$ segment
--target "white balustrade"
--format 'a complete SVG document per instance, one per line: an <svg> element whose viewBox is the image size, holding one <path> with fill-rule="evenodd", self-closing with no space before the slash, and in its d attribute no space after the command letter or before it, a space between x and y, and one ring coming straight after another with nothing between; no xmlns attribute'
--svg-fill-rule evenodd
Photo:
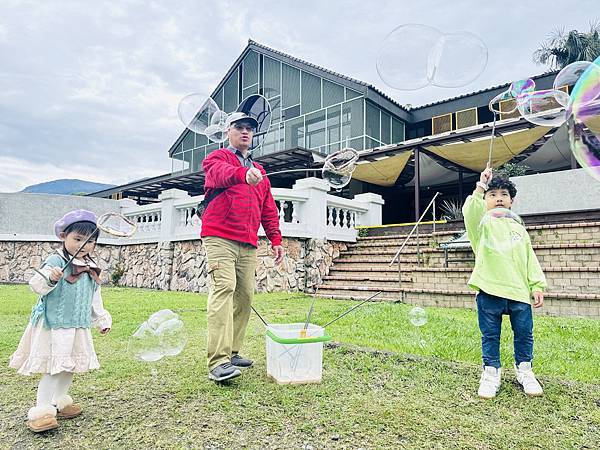
<svg viewBox="0 0 600 450"><path fill-rule="evenodd" d="M355 226L362 225L381 225L381 207L383 200L379 195L370 193L356 195L354 199L345 199L328 194L329 186L323 180L316 178L299 179L292 189L272 188L272 193L278 208L278 217L280 229L284 237L313 238L354 242L357 234ZM198 239L201 231L201 221L196 215L197 206L203 200L203 196L190 196L184 191L177 189L169 189L161 193L157 203L139 206L131 199L115 200L112 211L119 211L138 225L138 231L133 237L125 239L117 239L106 236L101 237L102 242L127 245L129 244ZM55 236L49 233L35 236L36 240L56 240ZM47 224L40 225L40 229L52 230L54 222L49 219ZM24 236L13 233L5 239L12 240L23 240ZM57 197L52 197L55 202L63 201ZM264 231L261 227L258 234L264 236ZM96 199L99 203L109 201L104 199Z"/></svg>

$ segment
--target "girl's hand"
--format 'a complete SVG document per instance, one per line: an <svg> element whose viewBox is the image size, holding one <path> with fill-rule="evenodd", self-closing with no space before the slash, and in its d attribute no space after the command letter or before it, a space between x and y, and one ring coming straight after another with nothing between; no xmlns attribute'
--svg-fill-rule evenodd
<svg viewBox="0 0 600 450"><path fill-rule="evenodd" d="M63 276L63 270L58 267L53 267L49 275L49 279L54 282L58 282Z"/></svg>
<svg viewBox="0 0 600 450"><path fill-rule="evenodd" d="M100 332L103 336L104 335L110 332L111 328L104 328L100 330Z"/></svg>

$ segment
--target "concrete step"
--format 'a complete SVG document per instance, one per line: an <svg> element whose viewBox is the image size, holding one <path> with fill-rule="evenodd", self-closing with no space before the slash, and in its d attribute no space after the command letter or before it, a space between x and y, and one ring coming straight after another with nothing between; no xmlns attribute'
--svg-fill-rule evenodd
<svg viewBox="0 0 600 450"><path fill-rule="evenodd" d="M597 236L600 235L600 222L591 221L589 222L579 222L558 224L530 225L526 227L533 244L575 243L593 242L598 240ZM388 245L401 245L409 234L410 228L404 233L390 233L383 235L359 237L355 246L358 247L381 244ZM420 232L419 237L421 241L427 244L434 242L439 243L447 242L464 232L464 223L461 227L453 230L448 230L432 232ZM409 244L415 241L415 233L409 240Z"/></svg>
<svg viewBox="0 0 600 450"><path fill-rule="evenodd" d="M343 283L348 282L355 284L358 282L368 285L386 285L393 284L398 285L399 281L397 272L386 276L380 276L367 273L362 275L358 274L353 275L339 274L331 271L330 274L322 278L326 282L339 282ZM413 278L410 274L402 273L402 282L409 283L413 283Z"/></svg>
<svg viewBox="0 0 600 450"><path fill-rule="evenodd" d="M475 309L475 292L464 289L443 290L439 289L393 288L381 288L374 286L320 286L317 295L323 297L357 300L364 300L377 292L382 291L374 300L400 302L423 306L468 308ZM565 292L551 292L545 294L544 308L534 309L534 313L549 315L578 317L583 316L593 316L597 317L600 313L600 294L576 294Z"/></svg>

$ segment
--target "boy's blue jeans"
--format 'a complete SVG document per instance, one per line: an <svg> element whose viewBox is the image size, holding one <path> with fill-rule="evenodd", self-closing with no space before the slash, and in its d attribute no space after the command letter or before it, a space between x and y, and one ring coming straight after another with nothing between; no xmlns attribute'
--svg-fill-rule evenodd
<svg viewBox="0 0 600 450"><path fill-rule="evenodd" d="M476 296L479 326L482 334L482 349L483 365L500 368L500 341L502 318L503 314L509 315L514 337L514 356L517 366L522 362L531 362L533 358L533 321L531 304L510 300L485 293L481 290Z"/></svg>

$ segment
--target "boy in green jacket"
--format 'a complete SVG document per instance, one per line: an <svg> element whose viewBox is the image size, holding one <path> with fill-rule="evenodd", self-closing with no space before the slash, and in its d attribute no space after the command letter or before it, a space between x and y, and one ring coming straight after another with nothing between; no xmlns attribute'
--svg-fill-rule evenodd
<svg viewBox="0 0 600 450"><path fill-rule="evenodd" d="M543 391L532 370L533 348L532 296L534 309L543 305L546 280L532 247L530 239L523 225L508 214L504 214L512 205L516 192L514 184L505 178L493 176L489 165L482 173L474 191L466 200L462 210L467 232L475 257L475 267L468 282L469 286L478 292L476 296L479 326L482 334L483 371L478 392L479 397L488 399L495 397L501 382L500 339L502 315L509 315L514 337L515 368L518 382L522 385L525 393L530 396L542 396Z"/></svg>

